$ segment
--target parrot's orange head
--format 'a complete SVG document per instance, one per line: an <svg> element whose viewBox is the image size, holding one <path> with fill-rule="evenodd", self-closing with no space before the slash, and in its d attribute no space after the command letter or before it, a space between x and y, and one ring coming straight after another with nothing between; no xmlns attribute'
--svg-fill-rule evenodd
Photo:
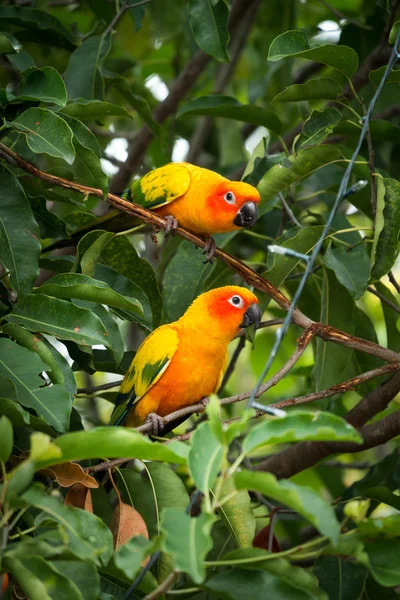
<svg viewBox="0 0 400 600"><path fill-rule="evenodd" d="M253 226L257 219L258 213L258 205L260 201L260 195L257 189L248 183L242 182L225 180L214 187L211 194L207 197L207 206L211 210L215 224L215 230L222 231L229 231L243 227L249 227Z"/></svg>
<svg viewBox="0 0 400 600"><path fill-rule="evenodd" d="M185 315L189 315L196 320L207 323L207 333L229 341L234 337L240 328L249 326L253 323L257 328L261 321L261 312L258 306L258 299L253 293L244 287L234 286L226 286L211 290L200 295L193 303Z"/></svg>

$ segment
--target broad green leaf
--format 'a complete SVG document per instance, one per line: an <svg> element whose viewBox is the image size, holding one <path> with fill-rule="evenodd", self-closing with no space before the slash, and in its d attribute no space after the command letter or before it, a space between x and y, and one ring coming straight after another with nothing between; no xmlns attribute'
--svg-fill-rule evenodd
<svg viewBox="0 0 400 600"><path fill-rule="evenodd" d="M348 561L332 556L322 556L317 559L313 569L320 582L320 586L327 592L330 600L354 600L361 597L365 586L365 582L368 575L368 570L364 567L353 562Z"/></svg>
<svg viewBox="0 0 400 600"><path fill-rule="evenodd" d="M225 118L244 122L259 126L263 126L271 130L275 133L280 134L282 130L282 125L277 115L270 109L253 105L243 105L235 98L218 94L213 94L199 97L184 104L179 110L177 114L178 118L188 114L193 115L206 115Z"/></svg>
<svg viewBox="0 0 400 600"><path fill-rule="evenodd" d="M88 310L79 307L67 301L37 293L29 296L24 300L7 316L7 320L18 325L22 325L31 331L47 333L61 339L74 341L79 344L91 346L101 344L110 347L106 332L100 320Z"/></svg>
<svg viewBox="0 0 400 600"><path fill-rule="evenodd" d="M262 473L243 470L235 474L235 484L238 489L243 489L259 491L266 496L296 511L315 526L322 534L330 538L334 544L337 540L339 535L340 529L339 523L337 522L333 508L315 492L311 488L299 486L288 480L282 480L278 481L275 476L270 473Z"/></svg>
<svg viewBox="0 0 400 600"><path fill-rule="evenodd" d="M387 120L377 119L370 122L369 128L372 140L380 140L397 142L399 136L400 128ZM354 140L359 136L360 128L356 121L347 119L342 121L335 126L335 133L339 135L345 135L349 137L352 136Z"/></svg>
<svg viewBox="0 0 400 600"><path fill-rule="evenodd" d="M106 307L101 304L84 300L74 299L73 303L79 307L87 310L98 317L106 332L108 345L114 358L116 365L119 365L124 355L124 343L119 327L111 313Z"/></svg>
<svg viewBox="0 0 400 600"><path fill-rule="evenodd" d="M8 339L2 338L0 342L0 375L11 380L15 386L19 402L25 407L31 408L50 425L58 431L64 432L68 426L71 407L71 397L62 385L43 387L43 380L38 376L49 367L40 359L38 355L22 347Z"/></svg>
<svg viewBox="0 0 400 600"><path fill-rule="evenodd" d="M165 535L161 542L162 549L171 555L174 561L176 569L188 574L195 583L201 583L205 577L205 573L204 560L207 553L212 547L213 543L211 535L211 528L216 519L214 515L202 514L195 518L189 516L183 509L177 508L168 508L163 511L162 520L162 529Z"/></svg>
<svg viewBox="0 0 400 600"><path fill-rule="evenodd" d="M8 54L12 53L12 54L17 52L10 40L4 35L0 34L0 54Z"/></svg>
<svg viewBox="0 0 400 600"><path fill-rule="evenodd" d="M47 495L42 488L37 485L33 485L23 494L22 499L29 504L43 512L36 518L37 527L47 522L55 522L60 525L69 542L69 547L73 554L82 560L87 560L98 565L106 565L111 557L112 553L112 535L110 529L96 516L90 512L75 508L64 506L57 498Z"/></svg>
<svg viewBox="0 0 400 600"><path fill-rule="evenodd" d="M78 588L72 580L58 571L53 565L39 556L23 556L19 559L22 566L29 571L32 575L43 583L45 587L47 595L54 600L83 600L83 597ZM20 582L25 592L30 596L29 585L26 590L24 585L26 578Z"/></svg>
<svg viewBox="0 0 400 600"><path fill-rule="evenodd" d="M396 40L397 36L399 32L400 26L400 21L395 21L392 26L389 34L389 38L388 40L389 44L394 44Z"/></svg>
<svg viewBox="0 0 400 600"><path fill-rule="evenodd" d="M29 33L38 34L41 36L46 36L47 43L66 48L70 50L73 49L74 38L71 34L61 23L61 22L47 11L43 10L39 10L25 6L10 6L8 7L0 7L0 21L9 24L16 25L24 30L28 30ZM21 31L17 37L21 37Z"/></svg>
<svg viewBox="0 0 400 600"><path fill-rule="evenodd" d="M52 600L52 597L47 593L48 591L45 581L38 577L23 565L21 561L11 557L6 556L2 561L2 567L10 573L21 588L25 594L29 594L30 600Z"/></svg>
<svg viewBox="0 0 400 600"><path fill-rule="evenodd" d="M351 377L356 374L352 363L353 349L345 348L336 344L327 343L318 338L316 343L315 360L315 365L313 374L317 391L330 387ZM320 322L337 328L349 334L354 334L354 302L349 293L337 280L332 271L323 269L323 285L321 305Z"/></svg>
<svg viewBox="0 0 400 600"><path fill-rule="evenodd" d="M395 539L375 540L366 542L365 549L368 555L371 571L374 578L377 582L386 587L398 586L400 583L400 538Z"/></svg>
<svg viewBox="0 0 400 600"><path fill-rule="evenodd" d="M347 77L351 77L356 71L358 66L358 57L356 53L352 48L342 45L327 44L310 49L307 36L303 31L292 30L281 34L274 39L269 49L268 60L274 62L278 61L284 58L302 58L325 64L339 70L344 73Z"/></svg>
<svg viewBox="0 0 400 600"><path fill-rule="evenodd" d="M60 573L76 586L84 600L97 600L100 592L100 577L96 568L92 563L80 561L62 560L51 560L51 565Z"/></svg>
<svg viewBox="0 0 400 600"><path fill-rule="evenodd" d="M386 70L386 65L378 69L370 71L369 76L370 80L377 86L379 85L381 81ZM387 79L385 84L394 83L400 83L400 69L393 69Z"/></svg>
<svg viewBox="0 0 400 600"><path fill-rule="evenodd" d="M102 101L104 94L104 84L102 76L100 72L100 68L104 59L110 51L111 43L110 35L103 36L88 36L75 51L71 54L67 69L64 74L64 78L70 100L84 98L90 100L98 98Z"/></svg>
<svg viewBox="0 0 400 600"><path fill-rule="evenodd" d="M315 146L299 151L296 156L292 155L288 157L290 167L278 165L271 168L261 180L258 188L263 202L270 200L293 184L312 174L319 169L327 165L337 163L342 163L344 159L343 155L339 149L328 145Z"/></svg>
<svg viewBox="0 0 400 600"><path fill-rule="evenodd" d="M13 429L12 425L10 421L5 415L0 418L0 458L4 463L7 461L11 454L13 446Z"/></svg>
<svg viewBox="0 0 400 600"><path fill-rule="evenodd" d="M83 274L92 277L95 272L97 263L99 263L101 258L101 253L107 244L115 235L111 232L105 232L100 234L91 245L85 250L85 243L88 238L84 237L78 244L78 252L81 256L80 261L80 267Z"/></svg>
<svg viewBox="0 0 400 600"><path fill-rule="evenodd" d="M197 488L207 495L209 490L213 485L217 477L223 461L224 453L224 447L214 435L209 423L206 422L199 425L192 437L191 442L191 449L189 455L189 467Z"/></svg>
<svg viewBox="0 0 400 600"><path fill-rule="evenodd" d="M399 253L400 247L399 235L400 227L400 182L391 178L383 178L377 177L377 201L374 236L371 254L371 267L370 282L379 281L392 267Z"/></svg>
<svg viewBox="0 0 400 600"><path fill-rule="evenodd" d="M333 132L333 128L343 119L342 114L335 108L326 108L320 111L316 110L312 112L310 116L304 123L301 133L296 142L297 149L303 148L309 146L319 144L329 135Z"/></svg>
<svg viewBox="0 0 400 600"><path fill-rule="evenodd" d="M162 133L162 127L153 117L151 109L149 104L145 98L135 93L132 89L131 83L126 79L122 77L114 77L112 78L107 78L106 81L111 83L115 88L127 101L149 127L157 134Z"/></svg>
<svg viewBox="0 0 400 600"><path fill-rule="evenodd" d="M38 469L62 462L75 461L104 457L113 458L119 457L136 458L146 460L157 460L185 465L186 461L176 450L178 446L173 446L151 441L140 433L130 429L119 427L99 427L88 431L80 431L66 434L57 438L53 443L61 449L62 453L59 459L50 459L36 463Z"/></svg>
<svg viewBox="0 0 400 600"><path fill-rule="evenodd" d="M113 290L110 286L103 282L83 274L75 273L68 273L58 275L48 280L39 288L35 292L63 299L67 299L74 298L91 302L94 302L123 309L129 312L142 315L143 311L140 302L134 298L124 297Z"/></svg>
<svg viewBox="0 0 400 600"><path fill-rule="evenodd" d="M64 82L59 73L53 67L49 66L38 68L33 66L23 72L21 76L21 83L18 95L14 96L10 92L8 95L10 101L17 100L38 100L42 102L52 103L62 107L66 105L67 99L67 95Z"/></svg>
<svg viewBox="0 0 400 600"><path fill-rule="evenodd" d="M251 598L270 598L274 600L313 600L316 598L312 591L309 591L292 586L290 581L286 580L266 571L253 571L250 573L246 570L238 568L234 568L225 572L221 572L207 580L203 587L215 598L223 598L227 600L248 600Z"/></svg>
<svg viewBox="0 0 400 600"><path fill-rule="evenodd" d="M99 158L101 157L101 152L99 143L96 137L88 127L83 123L77 119L63 112L61 117L66 121L73 132L75 137L79 142L82 146L90 150Z"/></svg>
<svg viewBox="0 0 400 600"><path fill-rule="evenodd" d="M198 45L203 51L219 61L228 61L227 46L229 40L228 25L229 10L224 0L218 0L215 3L210 0L189 0L189 20L193 35Z"/></svg>
<svg viewBox="0 0 400 600"><path fill-rule="evenodd" d="M246 490L236 490L235 495L221 505L218 510L229 532L230 532L238 547L251 547L255 532L255 517L251 505L250 496ZM221 491L221 500L232 494L235 490L234 482L232 476L224 481Z"/></svg>
<svg viewBox="0 0 400 600"><path fill-rule="evenodd" d="M29 200L35 219L40 229L40 235L42 239L49 238L62 238L64 239L69 237L65 222L54 213L46 209L46 199L43 195L37 197L30 197Z"/></svg>
<svg viewBox="0 0 400 600"><path fill-rule="evenodd" d="M99 100L88 100L84 98L79 98L65 107L61 112L77 119L87 120L102 119L109 116L118 116L132 119L133 115L125 108L121 106Z"/></svg>
<svg viewBox="0 0 400 600"><path fill-rule="evenodd" d="M155 462L147 462L145 472L141 474L127 469L119 469L118 478L121 482L120 488L123 501L135 507L146 522L150 538L160 534L160 516L163 509L172 507L186 509L189 503L189 496L181 479L169 465Z"/></svg>
<svg viewBox="0 0 400 600"><path fill-rule="evenodd" d="M367 252L364 246L358 246L349 251L341 245L335 248L329 246L324 256L324 262L326 266L334 272L338 280L348 291L353 299L358 300L365 293L368 283L370 268L370 260Z"/></svg>
<svg viewBox="0 0 400 600"><path fill-rule="evenodd" d="M85 147L75 138L73 142L76 155L73 165L74 173L76 181L85 185L101 189L105 195L107 194L108 184L108 178L102 168L100 159L95 155L93 151Z"/></svg>
<svg viewBox="0 0 400 600"><path fill-rule="evenodd" d="M331 100L335 99L342 94L342 87L338 82L330 78L324 78L323 77L316 79L310 79L302 84L295 84L288 87L273 98L272 103L277 102L292 102L316 100L322 99Z"/></svg>
<svg viewBox="0 0 400 600"><path fill-rule="evenodd" d="M153 544L141 536L135 536L119 547L113 556L113 562L116 568L124 573L125 577L129 580L132 580L141 567L142 564ZM93 599L96 600L97 596Z"/></svg>
<svg viewBox="0 0 400 600"><path fill-rule="evenodd" d="M55 157L64 159L68 164L73 164L75 157L75 151L72 142L73 135L71 129L63 119L50 110L39 108L30 108L7 124L25 136L28 145L31 150L36 153L45 153Z"/></svg>
<svg viewBox="0 0 400 600"><path fill-rule="evenodd" d="M4 166L0 165L0 175L3 192L3 199L0 205L0 249L1 263L10 271L10 283L20 299L29 294L39 273L38 263L42 246L39 241L39 230L32 213L30 206L23 189L15 176Z"/></svg>
<svg viewBox="0 0 400 600"><path fill-rule="evenodd" d="M398 512L400 509L400 497L392 492L387 488L383 486L376 486L368 489L363 492L363 497L372 499L376 500L381 503L386 504L389 506L393 506Z"/></svg>
<svg viewBox="0 0 400 600"><path fill-rule="evenodd" d="M249 434L246 436L243 442L243 451L247 453L264 444L273 444L286 443L300 441L346 441L358 443L362 443L362 438L358 432L352 426L339 416L326 412L314 412L303 410L294 410L282 417L267 418L253 427Z"/></svg>
<svg viewBox="0 0 400 600"><path fill-rule="evenodd" d="M396 514L381 518L365 518L357 524L360 532L369 539L372 538L398 538L400 534L400 521L399 514L397 511ZM380 486L375 488L371 488L363 493L367 495L371 494L379 496L385 496L394 506L398 505L399 496L390 492L387 488ZM372 499L381 500L378 496Z"/></svg>
<svg viewBox="0 0 400 600"><path fill-rule="evenodd" d="M208 403L206 407L206 413L207 417L210 427L211 431L215 437L221 444L225 444L225 434L223 428L223 420L221 414L221 407L219 398L215 394L211 394Z"/></svg>

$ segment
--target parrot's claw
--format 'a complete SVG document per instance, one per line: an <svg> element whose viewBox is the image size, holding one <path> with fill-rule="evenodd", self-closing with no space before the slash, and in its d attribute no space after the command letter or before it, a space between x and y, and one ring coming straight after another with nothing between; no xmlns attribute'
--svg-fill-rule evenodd
<svg viewBox="0 0 400 600"><path fill-rule="evenodd" d="M156 436L160 435L164 428L164 419L155 413L149 413L146 420L145 424L151 424L151 430L149 433L154 436Z"/></svg>
<svg viewBox="0 0 400 600"><path fill-rule="evenodd" d="M175 233L179 225L177 219L171 215L167 215L165 218L167 222L167 224L165 230L165 236L167 236Z"/></svg>
<svg viewBox="0 0 400 600"><path fill-rule="evenodd" d="M210 237L206 239L206 243L204 247L204 251L203 254L206 254L206 260L202 262L205 264L209 263L213 264L213 259L215 255L216 248L216 244L214 238Z"/></svg>

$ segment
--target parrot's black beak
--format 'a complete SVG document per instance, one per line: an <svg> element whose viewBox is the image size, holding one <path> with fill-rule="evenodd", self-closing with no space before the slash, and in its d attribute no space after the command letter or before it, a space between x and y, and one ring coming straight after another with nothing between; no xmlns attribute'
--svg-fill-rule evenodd
<svg viewBox="0 0 400 600"><path fill-rule="evenodd" d="M261 322L262 314L260 308L255 303L248 308L244 314L242 323L241 323L240 327L243 328L249 327L250 325L254 324L256 329L258 328Z"/></svg>
<svg viewBox="0 0 400 600"><path fill-rule="evenodd" d="M240 209L237 214L233 222L235 226L242 227L252 227L257 220L258 212L257 203L250 201L244 204Z"/></svg>

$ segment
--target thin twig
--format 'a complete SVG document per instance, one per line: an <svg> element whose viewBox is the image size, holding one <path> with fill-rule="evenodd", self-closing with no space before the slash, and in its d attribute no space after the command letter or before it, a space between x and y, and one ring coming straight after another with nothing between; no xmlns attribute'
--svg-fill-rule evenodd
<svg viewBox="0 0 400 600"><path fill-rule="evenodd" d="M395 288L398 293L400 293L400 286L394 276L394 275L392 271L389 271L388 276L389 280Z"/></svg>
<svg viewBox="0 0 400 600"><path fill-rule="evenodd" d="M237 362L241 353L245 346L246 342L246 336L241 336L233 354L227 369L224 374L219 390L220 393L225 387L236 367Z"/></svg>
<svg viewBox="0 0 400 600"><path fill-rule="evenodd" d="M132 4L124 4L117 13L113 19L109 24L103 33L103 37L105 37L114 29L115 29L120 20L127 10L138 7L148 3L152 0L142 0Z"/></svg>
<svg viewBox="0 0 400 600"><path fill-rule="evenodd" d="M179 577L180 573L177 571L172 571L157 588L145 596L143 600L155 600L161 596L165 593L167 593L170 588L174 585Z"/></svg>
<svg viewBox="0 0 400 600"><path fill-rule="evenodd" d="M325 0L320 0L318 1L322 4L329 10L337 17L340 19L343 19L352 24L362 29L368 30L372 30L373 28L371 26L363 24L356 20L349 17L335 8L335 7L331 5Z"/></svg>
<svg viewBox="0 0 400 600"><path fill-rule="evenodd" d="M368 291L378 297L379 299L390 307L398 313L400 313L400 307L391 301L387 298L380 292L376 290L370 286L368 286L367 289Z"/></svg>
<svg viewBox="0 0 400 600"><path fill-rule="evenodd" d="M366 462L356 462L358 461L350 462L344 462L332 460L328 460L323 463L323 466L326 467L346 469L354 469L365 470L369 469L373 466L372 463Z"/></svg>
<svg viewBox="0 0 400 600"><path fill-rule="evenodd" d="M302 228L302 226L297 219L294 214L286 200L281 192L278 193L279 197L286 212L289 218L297 227Z"/></svg>
<svg viewBox="0 0 400 600"><path fill-rule="evenodd" d="M96 386L80 388L78 388L76 393L79 394L92 394L98 391L101 391L110 389L115 388L120 386L122 382L122 378L120 380L103 384Z"/></svg>

